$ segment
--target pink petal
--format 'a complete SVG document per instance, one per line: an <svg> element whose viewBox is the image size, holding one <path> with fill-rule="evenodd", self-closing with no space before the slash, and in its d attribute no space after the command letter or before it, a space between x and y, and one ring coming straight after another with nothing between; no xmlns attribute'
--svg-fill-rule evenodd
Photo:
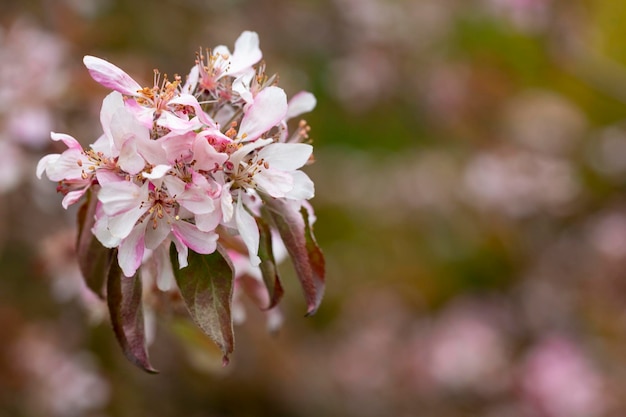
<svg viewBox="0 0 626 417"><path fill-rule="evenodd" d="M156 141L161 143L161 145L165 152L167 163L173 164L177 161L191 159L191 154L190 150L195 137L193 131L185 134L169 136L162 140Z"/></svg>
<svg viewBox="0 0 626 417"><path fill-rule="evenodd" d="M287 101L285 92L281 88L274 86L270 86L258 93L253 102L248 108L242 120L238 134L238 139L247 141L251 141L256 139L280 122L284 117L287 111Z"/></svg>
<svg viewBox="0 0 626 417"><path fill-rule="evenodd" d="M71 205L77 202L85 193L88 187L78 190L72 191L66 194L62 201L62 205L64 209L66 209Z"/></svg>
<svg viewBox="0 0 626 417"><path fill-rule="evenodd" d="M172 224L172 233L185 245L197 253L202 254L208 254L212 253L216 250L218 235L213 232L204 232L199 230L196 226L184 221L178 221Z"/></svg>
<svg viewBox="0 0 626 417"><path fill-rule="evenodd" d="M210 141L219 145L232 142L230 139L217 130L213 131L209 130L198 134L195 139L193 145L193 154L196 162L195 169L208 171L213 170L216 166L220 166L228 159L228 155L217 151L210 143Z"/></svg>
<svg viewBox="0 0 626 417"><path fill-rule="evenodd" d="M122 240L118 248L118 263L123 272L126 277L130 277L134 276L142 261L145 249L144 240L145 225L140 225L135 228L132 231L126 238Z"/></svg>
<svg viewBox="0 0 626 417"><path fill-rule="evenodd" d="M102 59L88 55L84 57L83 61L93 79L97 82L106 87L127 95L134 96L143 88L125 72L116 66Z"/></svg>
<svg viewBox="0 0 626 417"><path fill-rule="evenodd" d="M196 115L201 122L208 127L217 128L217 125L209 115L204 112L196 98L192 95L188 94L181 94L180 96L176 97L168 102L168 104L178 104L192 107L195 111Z"/></svg>
<svg viewBox="0 0 626 417"><path fill-rule="evenodd" d="M55 141L59 141L60 140L70 149L75 149L81 151L83 151L83 149L79 142L74 138L70 135L52 132L51 133L51 139Z"/></svg>

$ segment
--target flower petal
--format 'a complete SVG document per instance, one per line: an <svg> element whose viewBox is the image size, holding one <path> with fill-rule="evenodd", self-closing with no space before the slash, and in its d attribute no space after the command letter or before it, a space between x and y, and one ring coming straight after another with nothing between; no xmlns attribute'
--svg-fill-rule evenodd
<svg viewBox="0 0 626 417"><path fill-rule="evenodd" d="M309 178L307 174L301 171L295 171L291 173L293 181L293 187L285 196L286 198L296 200L307 200L313 198L315 193L314 185L313 181Z"/></svg>
<svg viewBox="0 0 626 417"><path fill-rule="evenodd" d="M256 32L248 31L244 31L238 38L235 43L234 50L230 60L230 65L225 74L233 76L234 75L238 75L242 72L247 70L255 64L260 61L262 57L262 53L259 47L259 37Z"/></svg>
<svg viewBox="0 0 626 417"><path fill-rule="evenodd" d="M297 143L275 143L267 146L259 151L259 157L265 160L269 165L271 169L276 169L284 171L293 171L302 167L309 159L314 148L309 144Z"/></svg>
<svg viewBox="0 0 626 417"><path fill-rule="evenodd" d="M119 181L110 183L102 187L98 194L98 198L102 205L104 213L110 216L113 216L140 206L143 201L147 201L148 193L147 182L142 188L128 181Z"/></svg>
<svg viewBox="0 0 626 417"><path fill-rule="evenodd" d="M259 242L260 236L257 224L252 215L251 216L243 206L241 192L240 192L234 214L236 225L240 235L242 238L248 249L250 260L252 266L258 266L261 261L257 254L258 252Z"/></svg>
<svg viewBox="0 0 626 417"><path fill-rule="evenodd" d="M250 141L256 139L280 122L284 117L287 111L287 100L285 92L281 88L274 86L270 86L258 93L253 102L248 108L241 122L237 138L241 140Z"/></svg>
<svg viewBox="0 0 626 417"><path fill-rule="evenodd" d="M213 232L204 232L199 230L195 225L182 220L173 223L172 228L172 232L182 243L195 252L201 254L208 254L212 253L216 250L218 235Z"/></svg>
<svg viewBox="0 0 626 417"><path fill-rule="evenodd" d="M317 103L315 96L311 93L306 91L301 91L293 96L289 101L287 113L285 117L287 120L308 112L312 111L315 107Z"/></svg>
<svg viewBox="0 0 626 417"><path fill-rule="evenodd" d="M84 64L87 68L90 74L95 81L106 87L127 95L134 96L138 96L137 92L143 88L125 72L116 66L103 59L87 55L83 59Z"/></svg>
<svg viewBox="0 0 626 417"><path fill-rule="evenodd" d="M134 276L142 261L145 249L144 238L145 226L141 225L134 228L130 234L124 239L120 243L118 250L118 262L121 269L126 277L130 277Z"/></svg>
<svg viewBox="0 0 626 417"><path fill-rule="evenodd" d="M293 178L291 174L286 172L272 169L268 169L260 172L253 177L261 191L265 192L271 196L277 198L282 198L293 189Z"/></svg>

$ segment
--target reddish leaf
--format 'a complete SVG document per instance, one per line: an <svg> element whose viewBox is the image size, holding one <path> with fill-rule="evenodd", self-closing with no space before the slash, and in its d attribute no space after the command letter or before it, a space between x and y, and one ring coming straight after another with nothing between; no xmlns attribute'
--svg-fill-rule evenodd
<svg viewBox="0 0 626 417"><path fill-rule="evenodd" d="M306 211L303 207L306 220L291 202L264 196L264 201L271 217L289 253L304 292L305 299L307 303L307 315L313 315L317 310L323 297L325 282L325 270L323 254L316 243L309 225Z"/></svg>
<svg viewBox="0 0 626 417"><path fill-rule="evenodd" d="M146 345L142 304L142 284L138 275L131 277L124 277L117 263L113 261L108 275L107 286L107 302L114 332L125 355L129 360L142 369L150 373L157 373L149 361Z"/></svg>
<svg viewBox="0 0 626 417"><path fill-rule="evenodd" d="M78 234L76 246L76 253L80 270L87 286L102 299L104 299L104 287L111 264L114 258L113 254L114 249L105 248L97 239L94 235L91 230L95 222L95 215L97 200L90 190L87 194L87 198L80 208L77 215L78 225Z"/></svg>
<svg viewBox="0 0 626 417"><path fill-rule="evenodd" d="M177 283L188 310L193 320L219 347L223 353L223 363L228 364L228 355L234 351L234 337L231 310L233 290L233 270L229 260L222 252L222 248L218 245L218 250L212 254L204 255L198 254L190 250L188 256L188 266L184 268L179 268L177 251L173 245L170 254Z"/></svg>
<svg viewBox="0 0 626 417"><path fill-rule="evenodd" d="M256 218L260 234L260 240L258 254L261 260L260 268L262 273L263 280L267 289L269 296L269 305L264 308L270 309L276 306L283 296L284 292L278 273L273 252L271 231L268 223L261 218Z"/></svg>
<svg viewBox="0 0 626 417"><path fill-rule="evenodd" d="M323 253L317 243L314 235L312 226L309 221L309 214L305 204L303 204L300 211L305 225L305 229L306 247L314 277L320 281L321 288L320 301L323 294L325 279L325 259Z"/></svg>

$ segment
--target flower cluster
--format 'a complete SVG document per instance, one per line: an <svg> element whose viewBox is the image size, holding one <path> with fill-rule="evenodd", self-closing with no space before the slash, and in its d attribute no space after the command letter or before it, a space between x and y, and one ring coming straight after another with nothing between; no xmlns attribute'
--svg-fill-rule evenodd
<svg viewBox="0 0 626 417"><path fill-rule="evenodd" d="M51 138L68 146L64 153L44 156L36 167L39 178L44 172L64 196L62 203L65 208L85 198L86 202L79 214L80 232L77 249L83 275L96 292L106 292L110 310L124 309L130 296L125 281L140 278L142 269L149 269L161 288L171 288L175 280L194 319L222 348L226 356L231 350L229 320L215 328L202 312L197 288L207 286L206 293L218 297L224 311L214 311L216 316L230 315L229 307L232 300L232 264L229 253L245 254L253 268L260 269L273 307L282 295L272 249L272 240L281 239L293 261L307 300L309 314L317 310L323 290L324 272L323 257L312 235L313 211L307 201L314 196L314 183L300 168L313 160L307 122L301 121L290 130L289 120L315 108L316 101L311 93L301 92L288 101L285 93L277 84L277 77L266 75L257 33L245 32L237 40L232 54L225 45L199 53L186 79L176 75L171 79L155 70L153 86L143 87L117 66L97 57L85 56L84 63L93 79L113 91L103 101L100 117L103 133L87 150L77 140L66 134L52 133ZM113 282L118 282L122 290L118 301L112 301L115 291ZM218 279L221 270L229 276L225 285Z"/></svg>

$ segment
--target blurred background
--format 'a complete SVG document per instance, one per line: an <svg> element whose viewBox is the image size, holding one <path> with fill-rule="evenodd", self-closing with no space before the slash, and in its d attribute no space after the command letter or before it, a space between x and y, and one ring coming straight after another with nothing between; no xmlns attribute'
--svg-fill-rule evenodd
<svg viewBox="0 0 626 417"><path fill-rule="evenodd" d="M626 23L626 3L613 0L171 0L157 2L144 0L0 0L0 416L67 417L184 416L195 417L260 416L593 417L626 415ZM266 316L244 300L246 319L235 328L236 348L229 366L221 368L219 351L185 324L155 309L149 318L157 323L149 353L160 375L146 375L127 361L117 345L103 305L82 286L73 255L76 209L63 210L53 182L34 178L36 160L53 151L49 131L69 133L86 146L100 136L99 108L107 91L92 80L81 63L85 54L107 58L147 86L154 70L186 76L200 47L230 46L244 29L258 31L269 74L276 73L289 96L307 89L319 98L316 110L305 116L312 128L316 162L306 170L316 183L316 236L327 258L327 293L318 314L309 318L290 263L281 268L287 294L281 306L286 320L277 334L268 333Z"/></svg>

